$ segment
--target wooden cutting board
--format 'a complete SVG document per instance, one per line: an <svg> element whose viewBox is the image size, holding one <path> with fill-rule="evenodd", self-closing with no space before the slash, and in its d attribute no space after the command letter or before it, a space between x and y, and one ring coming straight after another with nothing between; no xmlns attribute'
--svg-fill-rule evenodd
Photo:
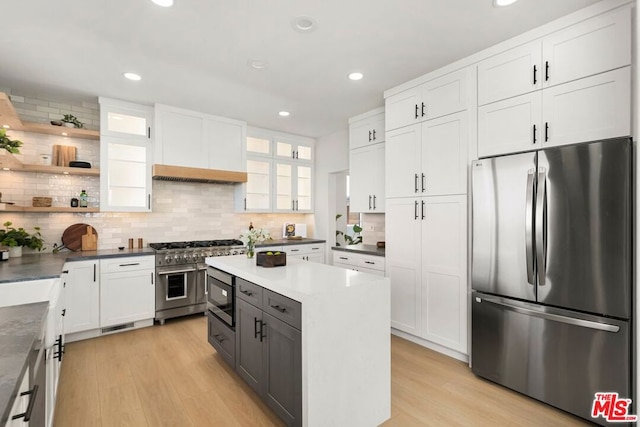
<svg viewBox="0 0 640 427"><path fill-rule="evenodd" d="M62 242L65 247L73 251L78 251L82 249L83 236L87 234L91 229L90 234L94 235L97 243L98 234L93 227L87 224L80 223L78 224L74 224L68 227L63 233L62 238Z"/></svg>
<svg viewBox="0 0 640 427"><path fill-rule="evenodd" d="M54 145L53 148L52 164L55 166L69 167L69 162L76 160L76 147L70 146Z"/></svg>
<svg viewBox="0 0 640 427"><path fill-rule="evenodd" d="M82 237L82 251L89 251L97 249L97 236L92 226L86 226L86 233Z"/></svg>

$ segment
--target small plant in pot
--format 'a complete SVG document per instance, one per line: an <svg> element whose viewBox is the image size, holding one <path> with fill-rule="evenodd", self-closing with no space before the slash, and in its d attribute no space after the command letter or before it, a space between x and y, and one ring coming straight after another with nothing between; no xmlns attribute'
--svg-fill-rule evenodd
<svg viewBox="0 0 640 427"><path fill-rule="evenodd" d="M42 251L44 247L44 242L39 227L34 227L36 233L30 234L23 228L14 228L11 221L8 221L3 224L5 228L4 230L0 229L0 246L5 246L10 248L10 257L18 257L22 255L22 248L25 247L36 250Z"/></svg>
<svg viewBox="0 0 640 427"><path fill-rule="evenodd" d="M14 140L10 139L6 133L6 129L0 127L0 149L4 149L13 154L19 154L19 148L23 143L18 140Z"/></svg>
<svg viewBox="0 0 640 427"><path fill-rule="evenodd" d="M71 114L65 114L63 117L62 121L66 127L84 128L84 124L78 120L78 118Z"/></svg>

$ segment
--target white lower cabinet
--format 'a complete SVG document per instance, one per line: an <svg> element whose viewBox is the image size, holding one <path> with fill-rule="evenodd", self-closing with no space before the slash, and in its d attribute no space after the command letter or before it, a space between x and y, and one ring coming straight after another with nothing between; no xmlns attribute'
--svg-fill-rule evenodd
<svg viewBox="0 0 640 427"><path fill-rule="evenodd" d="M5 424L5 427L29 427L29 422L25 422L23 417L14 419L12 417L26 413L29 401L29 394L23 395L21 394L29 392L29 368L27 367L19 386L17 395L14 401Z"/></svg>
<svg viewBox="0 0 640 427"><path fill-rule="evenodd" d="M287 253L287 258L295 258L302 259L306 261L321 263L325 262L325 243L319 243L317 244L286 245L282 247L282 250Z"/></svg>
<svg viewBox="0 0 640 427"><path fill-rule="evenodd" d="M99 260L94 260L67 262L64 266L64 271L68 271L66 286L66 306L67 310L65 318L65 334L85 331L98 328L100 320L100 282Z"/></svg>
<svg viewBox="0 0 640 427"><path fill-rule="evenodd" d="M153 255L140 256L105 258L95 260L67 262L64 269L68 272L66 283L66 303L65 334L74 334L68 341L93 337L101 334L101 329L145 320L152 324L155 313L155 264ZM146 325L133 325L137 327Z"/></svg>
<svg viewBox="0 0 640 427"><path fill-rule="evenodd" d="M453 195L403 199L387 199L387 208L385 220L386 240L385 260L387 276L391 279L391 327L419 337L463 354L467 354L467 307L466 240L466 195Z"/></svg>
<svg viewBox="0 0 640 427"><path fill-rule="evenodd" d="M347 251L343 251L333 250L333 264L334 266L381 276L385 276L385 258L381 256L355 253Z"/></svg>
<svg viewBox="0 0 640 427"><path fill-rule="evenodd" d="M100 327L104 328L133 322L146 319L152 319L155 314L155 287L154 283L155 269L153 256L117 258L104 259L100 261L101 272L100 283Z"/></svg>

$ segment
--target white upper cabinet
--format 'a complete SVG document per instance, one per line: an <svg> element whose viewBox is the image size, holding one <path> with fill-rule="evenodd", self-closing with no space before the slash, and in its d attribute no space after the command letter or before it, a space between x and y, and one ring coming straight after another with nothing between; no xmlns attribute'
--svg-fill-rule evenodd
<svg viewBox="0 0 640 427"><path fill-rule="evenodd" d="M385 105L385 122L386 130L392 130L426 120L432 119L464 110L467 106L467 69L463 69L430 81L387 98Z"/></svg>
<svg viewBox="0 0 640 427"><path fill-rule="evenodd" d="M293 212L308 213L313 211L314 143L313 139L256 128L249 128L244 150L246 151L244 162L247 174L247 182L237 186L235 192L235 212Z"/></svg>
<svg viewBox="0 0 640 427"><path fill-rule="evenodd" d="M154 163L173 166L190 167L241 172L246 172L246 123L241 121L219 117L198 112L160 104L155 106L157 133L155 140L155 148Z"/></svg>
<svg viewBox="0 0 640 427"><path fill-rule="evenodd" d="M150 141L152 138L152 127L153 109L152 107L101 97L99 97L100 109L100 135L124 138L131 140L137 140Z"/></svg>
<svg viewBox="0 0 640 427"><path fill-rule="evenodd" d="M626 66L631 64L631 15L628 7L591 18L553 33L545 37L485 59L478 64L478 106L520 95L539 89L554 86Z"/></svg>
<svg viewBox="0 0 640 427"><path fill-rule="evenodd" d="M156 119L157 127L156 140L156 163L165 164L176 166L207 168L208 164L208 158L202 155L206 150L204 135L204 118L198 113L160 105L156 105Z"/></svg>
<svg viewBox="0 0 640 427"><path fill-rule="evenodd" d="M505 153L532 150L541 147L544 129L541 129L542 123L542 94L539 90L531 93L507 99L478 107L478 156L483 157Z"/></svg>
<svg viewBox="0 0 640 427"><path fill-rule="evenodd" d="M631 11L627 8L622 8L584 21L552 34L544 38L542 48L543 56L544 78L543 83L545 87L564 83L618 68L631 64Z"/></svg>
<svg viewBox="0 0 640 427"><path fill-rule="evenodd" d="M466 194L466 174L468 135L466 111L392 131L387 133L385 170L386 198L457 194Z"/></svg>
<svg viewBox="0 0 640 427"><path fill-rule="evenodd" d="M101 159L100 194L101 211L146 212L151 212L152 183L151 178L151 166L153 151L151 120L154 108L100 97L101 121L101 129L100 153Z"/></svg>
<svg viewBox="0 0 640 427"><path fill-rule="evenodd" d="M383 213L385 210L385 143L380 143L352 150L350 150L350 163L349 178L350 192L350 212L377 213Z"/></svg>
<svg viewBox="0 0 640 427"><path fill-rule="evenodd" d="M478 65L478 105L483 105L533 91L542 88L541 53L542 41L535 41L481 61Z"/></svg>
<svg viewBox="0 0 640 427"><path fill-rule="evenodd" d="M549 88L542 91L543 142L543 146L555 146L602 139L627 136L631 134L631 117L630 113L631 97L631 71L629 66L620 69Z"/></svg>
<svg viewBox="0 0 640 427"><path fill-rule="evenodd" d="M630 101L631 85L630 66L548 88L528 94L485 105L478 108L478 153L479 157L539 149L545 147L592 141L630 135L631 131Z"/></svg>
<svg viewBox="0 0 640 427"><path fill-rule="evenodd" d="M374 144L380 143L385 141L385 119L384 108L380 108L350 119L349 122L349 145L350 149L354 149Z"/></svg>

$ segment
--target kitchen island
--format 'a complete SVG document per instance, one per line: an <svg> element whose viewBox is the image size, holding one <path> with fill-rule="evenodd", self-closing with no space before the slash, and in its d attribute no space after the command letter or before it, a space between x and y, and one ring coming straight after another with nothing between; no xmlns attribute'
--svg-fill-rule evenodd
<svg viewBox="0 0 640 427"><path fill-rule="evenodd" d="M352 271L322 264L311 263L295 259L287 259L287 266L266 268L256 266L256 260L243 257L217 257L205 259L209 266L236 277L257 285L270 294L276 293L300 304L301 359L301 390L302 402L301 421L293 423L308 426L326 426L330 425L369 426L378 425L390 418L390 284L388 278Z"/></svg>

